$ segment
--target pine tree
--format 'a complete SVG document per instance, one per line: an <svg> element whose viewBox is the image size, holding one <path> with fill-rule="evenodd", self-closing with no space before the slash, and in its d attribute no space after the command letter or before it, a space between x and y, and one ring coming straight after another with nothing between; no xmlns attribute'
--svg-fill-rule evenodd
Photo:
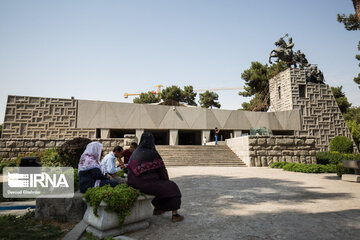
<svg viewBox="0 0 360 240"><path fill-rule="evenodd" d="M267 111L270 103L269 96L269 79L276 75L287 68L286 64L283 62L271 65L270 67L266 64L264 65L258 62L252 62L250 68L246 70L241 74L241 78L245 81L245 85L244 90L246 91L239 92L239 95L246 97L254 96L249 103L246 102L242 104L243 110L252 111Z"/></svg>
<svg viewBox="0 0 360 240"><path fill-rule="evenodd" d="M349 31L355 31L360 30L360 0L353 0L353 3L356 14L349 14L348 16L344 14L340 15L339 13L337 16L337 21L344 24L344 27ZM360 72L357 77L354 77L354 82L360 85ZM355 57L356 59L360 61L360 56L358 53ZM360 50L360 42L359 40L358 47L359 52ZM360 64L359 62L359 66L360 68ZM360 89L360 86L358 86L359 87Z"/></svg>
<svg viewBox="0 0 360 240"><path fill-rule="evenodd" d="M133 101L134 103L145 104L154 103L158 103L159 101L157 94L154 93L150 91L146 93L141 93L139 97L136 97Z"/></svg>
<svg viewBox="0 0 360 240"><path fill-rule="evenodd" d="M217 94L214 92L207 91L198 95L201 97L199 102L201 107L204 108L210 108L214 107L219 108L221 107L221 104L217 101L218 99L218 94Z"/></svg>
<svg viewBox="0 0 360 240"><path fill-rule="evenodd" d="M342 92L342 87L344 86L339 86L341 87L331 87L331 90L333 94L340 109L341 113L346 113L349 107L351 107L352 104L349 102L348 101L347 97L346 97L344 92Z"/></svg>

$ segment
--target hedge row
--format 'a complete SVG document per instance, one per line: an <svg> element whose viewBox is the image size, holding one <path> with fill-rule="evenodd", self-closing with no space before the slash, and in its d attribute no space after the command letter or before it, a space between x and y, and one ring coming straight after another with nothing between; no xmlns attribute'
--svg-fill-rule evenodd
<svg viewBox="0 0 360 240"><path fill-rule="evenodd" d="M336 165L330 164L326 165L310 164L293 163L283 162L276 162L270 165L271 168L281 168L285 170L285 171L289 171L307 173L335 173L336 171Z"/></svg>
<svg viewBox="0 0 360 240"><path fill-rule="evenodd" d="M320 165L322 164L306 164L296 163L280 162L276 162L270 165L271 168L281 168L285 170L285 171L289 171L307 173L336 173L340 177L344 174L353 174L354 170L352 169L344 168L341 162L336 165L334 164Z"/></svg>
<svg viewBox="0 0 360 240"><path fill-rule="evenodd" d="M316 154L317 164L327 165L328 164L332 164L336 165L343 162L341 161L344 160L360 160L360 154L338 153L340 152L319 152Z"/></svg>

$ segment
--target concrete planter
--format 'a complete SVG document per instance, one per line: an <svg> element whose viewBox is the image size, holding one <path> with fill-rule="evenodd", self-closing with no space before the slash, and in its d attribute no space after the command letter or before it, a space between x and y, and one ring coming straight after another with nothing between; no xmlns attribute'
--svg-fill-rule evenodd
<svg viewBox="0 0 360 240"><path fill-rule="evenodd" d="M143 196L139 196L132 209L130 215L126 217L121 229L119 225L117 213L111 212L107 212L105 209L107 205L105 202L101 202L98 211L98 217L94 215L93 211L93 207L88 204L88 206L83 218L84 221L89 225L86 230L88 232L92 232L94 236L95 236L101 239L110 236L116 236L124 233L146 228L150 225L146 220L152 216L152 209L151 200L155 197L148 195Z"/></svg>

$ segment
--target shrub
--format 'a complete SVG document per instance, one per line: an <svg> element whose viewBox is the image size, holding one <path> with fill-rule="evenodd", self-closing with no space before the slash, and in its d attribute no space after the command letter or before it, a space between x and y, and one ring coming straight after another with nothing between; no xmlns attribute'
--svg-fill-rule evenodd
<svg viewBox="0 0 360 240"><path fill-rule="evenodd" d="M60 157L59 159L60 163L64 166L66 166L76 168L78 167L79 160L86 147L91 141L90 139L86 138L75 138L72 140L67 141L58 148L58 152Z"/></svg>
<svg viewBox="0 0 360 240"><path fill-rule="evenodd" d="M286 165L290 163L287 162L275 162L271 164L270 167L273 168L282 168Z"/></svg>
<svg viewBox="0 0 360 240"><path fill-rule="evenodd" d="M123 223L126 216L130 215L132 206L133 206L137 199L140 194L140 191L129 186L125 184L120 184L113 188L109 184L102 187L97 187L89 188L86 192L83 197L90 205L94 207L94 215L97 216L97 211L101 201L103 201L108 204L106 210L111 212L115 212L118 214L118 218L120 227L121 227Z"/></svg>
<svg viewBox="0 0 360 240"><path fill-rule="evenodd" d="M329 147L331 152L332 151L336 151L340 153L352 153L353 151L353 144L351 140L348 137L344 136L335 136L331 141Z"/></svg>
<svg viewBox="0 0 360 240"><path fill-rule="evenodd" d="M339 177L340 177L344 174L354 174L354 169L346 168L344 168L342 163L340 161L336 166L336 172Z"/></svg>
<svg viewBox="0 0 360 240"><path fill-rule="evenodd" d="M64 231L61 231L60 227L52 225L48 222L40 223L35 217L35 211L28 211L27 213L21 216L11 215L6 215L0 216L0 224L1 228L0 235L0 239L23 239L32 240L45 239L50 240L61 239L64 234Z"/></svg>
<svg viewBox="0 0 360 240"><path fill-rule="evenodd" d="M16 159L0 159L0 174L2 174L3 168L6 167L15 167L19 165L19 161Z"/></svg>
<svg viewBox="0 0 360 240"><path fill-rule="evenodd" d="M290 164L286 164L283 168L285 171L289 171L307 173L335 173L336 171L336 165L331 164L325 165L311 164L291 163Z"/></svg>
<svg viewBox="0 0 360 240"><path fill-rule="evenodd" d="M124 171L122 168L121 170L120 170L117 172L115 174L122 178L125 178Z"/></svg>
<svg viewBox="0 0 360 240"><path fill-rule="evenodd" d="M19 164L21 160L21 158L26 157L39 157L43 166L48 167L61 167L63 166L61 162L60 161L60 157L55 147L50 149L48 149L32 153L24 155L18 156L17 161Z"/></svg>
<svg viewBox="0 0 360 240"><path fill-rule="evenodd" d="M74 168L74 192L76 192L79 188L79 180L78 169L76 168Z"/></svg>
<svg viewBox="0 0 360 240"><path fill-rule="evenodd" d="M270 165L271 168L282 168L286 171L300 172L305 173L335 173L336 171L336 165L332 164L325 165L313 164L290 163L287 162L276 162Z"/></svg>
<svg viewBox="0 0 360 240"><path fill-rule="evenodd" d="M319 152L316 154L317 164L321 164L325 165L328 164L332 164L337 165L337 164L342 162L342 160L360 160L360 154L339 153L337 153L339 152Z"/></svg>

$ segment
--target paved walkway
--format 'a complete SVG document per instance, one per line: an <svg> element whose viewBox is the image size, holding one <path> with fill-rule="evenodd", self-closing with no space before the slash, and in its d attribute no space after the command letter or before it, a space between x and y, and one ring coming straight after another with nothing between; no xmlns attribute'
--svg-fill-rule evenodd
<svg viewBox="0 0 360 240"><path fill-rule="evenodd" d="M173 167L168 169L170 178L178 184L183 194L181 214L185 215L185 221L171 224L169 212L161 216L154 216L150 219L151 225L148 229L127 235L137 239L207 239L307 239L359 239L360 233L360 184L340 181L336 174L309 174L286 172L279 169L259 168L187 167Z"/></svg>

